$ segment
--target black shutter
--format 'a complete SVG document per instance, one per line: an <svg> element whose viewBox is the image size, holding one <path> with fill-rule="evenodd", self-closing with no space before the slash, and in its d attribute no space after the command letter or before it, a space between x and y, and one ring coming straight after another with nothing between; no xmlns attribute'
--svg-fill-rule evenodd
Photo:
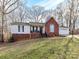
<svg viewBox="0 0 79 59"><path fill-rule="evenodd" d="M22 26L22 32L24 32L24 26Z"/></svg>
<svg viewBox="0 0 79 59"><path fill-rule="evenodd" d="M34 31L34 25L33 27L33 33Z"/></svg>
<svg viewBox="0 0 79 59"><path fill-rule="evenodd" d="M18 32L20 32L20 25L18 25Z"/></svg>

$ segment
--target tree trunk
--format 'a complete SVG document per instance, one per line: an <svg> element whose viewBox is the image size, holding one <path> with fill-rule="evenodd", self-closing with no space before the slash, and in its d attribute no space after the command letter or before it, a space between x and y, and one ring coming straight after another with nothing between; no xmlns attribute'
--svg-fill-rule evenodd
<svg viewBox="0 0 79 59"><path fill-rule="evenodd" d="M75 23L76 21L74 19L73 24L73 34L75 34L75 31L74 33L75 29Z"/></svg>
<svg viewBox="0 0 79 59"><path fill-rule="evenodd" d="M2 29L1 27L2 31L1 40L1 42L4 42L4 34L3 36L4 32L3 34L4 30L4 13L2 11Z"/></svg>
<svg viewBox="0 0 79 59"><path fill-rule="evenodd" d="M69 30L71 35L72 31L72 29L71 31L72 27L71 20L69 20Z"/></svg>
<svg viewBox="0 0 79 59"><path fill-rule="evenodd" d="M69 27L69 20L66 21L66 26Z"/></svg>

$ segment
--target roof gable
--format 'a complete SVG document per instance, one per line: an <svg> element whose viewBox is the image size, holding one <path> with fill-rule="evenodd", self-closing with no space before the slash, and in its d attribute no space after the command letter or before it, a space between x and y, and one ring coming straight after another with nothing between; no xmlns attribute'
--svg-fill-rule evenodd
<svg viewBox="0 0 79 59"><path fill-rule="evenodd" d="M46 23L50 21L51 20L57 23L58 25L58 22L52 17L49 19L48 20Z"/></svg>
<svg viewBox="0 0 79 59"><path fill-rule="evenodd" d="M46 24L50 19L51 21L51 19L58 23L58 21L52 16L48 16L46 20Z"/></svg>

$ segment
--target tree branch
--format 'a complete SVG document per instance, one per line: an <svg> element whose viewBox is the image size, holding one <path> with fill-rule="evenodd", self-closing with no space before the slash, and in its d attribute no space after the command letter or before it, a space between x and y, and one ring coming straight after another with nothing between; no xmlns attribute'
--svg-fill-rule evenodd
<svg viewBox="0 0 79 59"><path fill-rule="evenodd" d="M16 9L18 8L18 6L16 7L12 10L8 12L4 13L6 14L9 14L10 13Z"/></svg>
<svg viewBox="0 0 79 59"><path fill-rule="evenodd" d="M10 0L6 2L5 5L6 5L12 0Z"/></svg>
<svg viewBox="0 0 79 59"><path fill-rule="evenodd" d="M18 2L20 0L16 0L16 1L9 5L5 11L6 11L12 6Z"/></svg>

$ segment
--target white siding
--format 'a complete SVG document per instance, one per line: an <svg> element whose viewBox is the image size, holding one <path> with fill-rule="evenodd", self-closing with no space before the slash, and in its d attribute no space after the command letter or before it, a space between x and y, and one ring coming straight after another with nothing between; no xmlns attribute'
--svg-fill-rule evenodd
<svg viewBox="0 0 79 59"><path fill-rule="evenodd" d="M69 35L69 28L59 28L59 35L65 36Z"/></svg>
<svg viewBox="0 0 79 59"><path fill-rule="evenodd" d="M24 32L27 34L30 34L30 26L25 26L24 28Z"/></svg>
<svg viewBox="0 0 79 59"><path fill-rule="evenodd" d="M40 31L40 27L38 27L38 31Z"/></svg>
<svg viewBox="0 0 79 59"><path fill-rule="evenodd" d="M24 32L22 32L22 26L21 27L20 26L21 30L19 33L18 30L18 25L11 25L11 33L14 34L30 34L30 26L29 25L25 25L24 28Z"/></svg>
<svg viewBox="0 0 79 59"><path fill-rule="evenodd" d="M17 33L18 32L18 28L17 25L11 25L11 33Z"/></svg>

